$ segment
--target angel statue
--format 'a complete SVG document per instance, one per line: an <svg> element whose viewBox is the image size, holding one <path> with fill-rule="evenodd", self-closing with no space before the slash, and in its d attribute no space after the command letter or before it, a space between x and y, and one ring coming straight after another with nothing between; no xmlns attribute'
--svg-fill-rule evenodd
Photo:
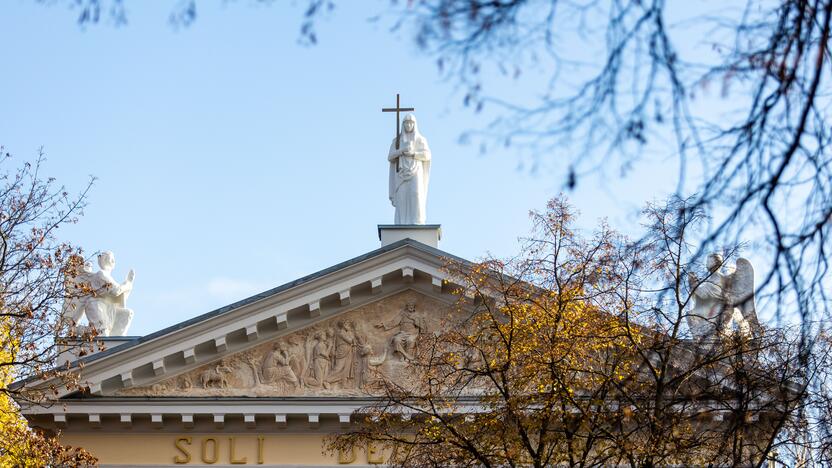
<svg viewBox="0 0 832 468"><path fill-rule="evenodd" d="M719 253L709 254L706 260L707 275L700 280L693 272L688 272L688 283L694 299L693 309L687 317L688 325L695 338L702 339L713 338L717 333L727 337L736 332L744 336L760 335L760 326L756 316L754 297L754 274L752 265L747 259L741 258L737 259L735 267L723 273L724 259Z"/></svg>

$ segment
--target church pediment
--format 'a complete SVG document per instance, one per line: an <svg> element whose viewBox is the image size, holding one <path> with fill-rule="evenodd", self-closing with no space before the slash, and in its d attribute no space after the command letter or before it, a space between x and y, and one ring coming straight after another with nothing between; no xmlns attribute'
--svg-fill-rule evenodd
<svg viewBox="0 0 832 468"><path fill-rule="evenodd" d="M449 318L448 303L412 289L408 289L265 342L245 351L231 354L182 373L147 385L119 390L115 395L126 396L200 397L215 396L247 397L310 396L337 397L366 395L375 380L381 377L402 381L408 378L406 359L411 354L419 334L438 331Z"/></svg>
<svg viewBox="0 0 832 468"><path fill-rule="evenodd" d="M383 357L385 343L397 332L392 328L385 330L373 326L401 314L409 296L415 303L420 316L435 310L440 303L450 304L454 301L444 268L450 255L411 239L405 239L263 293L75 362L81 372L80 382L88 388L87 397L107 396L112 397L139 395L230 395L250 396L350 394L356 390L348 380L327 378L325 384L312 385L319 374L327 372L341 373L337 357L331 357L329 369L319 360L320 371L311 376L307 362L316 333L325 333L332 353L338 353L335 345L340 319L353 321L358 340L366 340L371 351L366 360L381 361L388 366L395 361L392 356ZM290 385L292 379L278 376L283 371L263 364L270 354L276 360L274 345L286 346L294 367L297 389ZM74 389L59 390L59 397L74 395ZM51 385L48 381L35 385Z"/></svg>

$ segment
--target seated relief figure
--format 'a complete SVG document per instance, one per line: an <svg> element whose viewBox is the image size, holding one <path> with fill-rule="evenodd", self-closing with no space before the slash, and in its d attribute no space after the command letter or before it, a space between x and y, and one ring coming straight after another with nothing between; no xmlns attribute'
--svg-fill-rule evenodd
<svg viewBox="0 0 832 468"><path fill-rule="evenodd" d="M692 335L698 339L706 339L738 333L744 336L759 335L761 331L756 314L754 299L754 274L752 265L747 259L739 258L736 262L736 267L729 270L724 274L720 271L724 265L723 257L718 253L709 254L706 260L707 273L700 279L693 273L688 273L688 282L694 301L694 306L687 319Z"/></svg>
<svg viewBox="0 0 832 468"><path fill-rule="evenodd" d="M94 327L100 336L125 336L133 317L133 311L126 306L127 299L132 290L135 274L132 268L128 273L125 281L120 283L111 276L115 263L114 253L105 251L98 255L99 272L93 273L90 265L86 263L83 271L72 277L67 277L67 298L64 303L63 310L64 318L71 320L76 325L85 314L90 326Z"/></svg>
<svg viewBox="0 0 832 468"><path fill-rule="evenodd" d="M412 359L418 337L421 333L427 329L425 319L416 314L416 308L415 304L407 304L403 312L399 316L387 321L374 325L378 328L381 328L386 331L393 329L398 328L398 332L392 337L390 344L390 350L392 355L397 355L401 358L408 360Z"/></svg>
<svg viewBox="0 0 832 468"><path fill-rule="evenodd" d="M286 344L282 342L278 342L264 360L262 366L263 383L273 385L277 387L282 391L286 391L296 389L299 385L299 381L291 365L291 357Z"/></svg>

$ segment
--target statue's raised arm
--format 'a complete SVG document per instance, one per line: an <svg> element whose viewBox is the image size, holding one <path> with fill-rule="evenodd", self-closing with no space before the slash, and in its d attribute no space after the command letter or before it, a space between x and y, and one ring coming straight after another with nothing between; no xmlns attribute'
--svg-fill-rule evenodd
<svg viewBox="0 0 832 468"><path fill-rule="evenodd" d="M115 259L113 253L105 250L98 255L98 261L100 270L89 277L93 294L88 299L86 310L87 318L91 325L95 326L101 336L120 336L125 335L133 317L133 311L126 306L127 298L132 291L135 275L134 271L130 270L125 281L120 283L113 278L112 274L115 264Z"/></svg>

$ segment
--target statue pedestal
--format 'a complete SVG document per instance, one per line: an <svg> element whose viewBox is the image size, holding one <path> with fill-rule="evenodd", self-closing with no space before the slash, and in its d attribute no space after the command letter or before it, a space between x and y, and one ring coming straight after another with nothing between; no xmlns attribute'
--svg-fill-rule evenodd
<svg viewBox="0 0 832 468"><path fill-rule="evenodd" d="M378 225L378 233L382 248L383 247L403 239L409 238L430 246L438 249L438 243L441 238L441 225L437 224L433 224L415 225L416 224L402 225L395 224L393 225Z"/></svg>

